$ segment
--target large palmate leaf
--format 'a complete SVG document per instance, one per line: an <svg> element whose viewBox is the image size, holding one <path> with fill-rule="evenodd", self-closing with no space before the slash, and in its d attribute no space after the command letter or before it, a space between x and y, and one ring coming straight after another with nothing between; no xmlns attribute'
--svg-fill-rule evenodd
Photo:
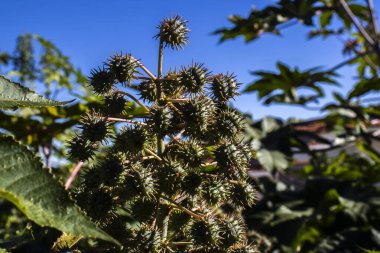
<svg viewBox="0 0 380 253"><path fill-rule="evenodd" d="M337 85L336 81L333 79L336 75L335 73L328 71L320 71L319 68L314 68L302 71L297 68L292 69L280 62L277 65L278 73L260 71L251 73L259 77L260 78L247 86L244 92L257 92L259 99L264 99L264 104L279 103L304 104L308 102L315 101L324 96L324 92L322 88L321 84L326 84ZM304 89L310 91L311 95L304 95L300 96L296 93L301 89Z"/></svg>
<svg viewBox="0 0 380 253"><path fill-rule="evenodd" d="M14 108L21 107L34 107L51 106L55 106L67 104L72 101L60 102L56 101L47 99L39 95L33 91L25 87L18 83L13 82L2 76L0 76L0 109Z"/></svg>
<svg viewBox="0 0 380 253"><path fill-rule="evenodd" d="M280 34L280 30L283 28L282 25L286 25L292 20L297 20L301 23L308 26L313 25L313 16L315 12L325 10L324 6L317 6L317 0L306 0L302 1L286 0L281 0L277 4L271 5L261 10L253 9L247 18L237 15L230 16L228 20L232 23L233 27L220 29L214 32L214 34L221 35L220 41L222 42L226 40L235 38L239 36L244 36L246 43L257 39L261 35L265 33L276 34Z"/></svg>
<svg viewBox="0 0 380 253"><path fill-rule="evenodd" d="M102 239L118 244L117 241L100 229L81 212L69 198L63 188L47 171L42 169L42 164L28 149L15 141L10 137L0 135L0 195L13 203L30 219L42 226L47 226L55 228L63 232L76 236L83 236Z"/></svg>

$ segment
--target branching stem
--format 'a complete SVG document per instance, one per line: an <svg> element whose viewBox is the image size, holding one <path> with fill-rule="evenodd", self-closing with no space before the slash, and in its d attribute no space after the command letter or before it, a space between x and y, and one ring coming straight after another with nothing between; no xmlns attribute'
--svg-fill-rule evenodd
<svg viewBox="0 0 380 253"><path fill-rule="evenodd" d="M69 188L74 180L75 180L76 177L84 163L83 161L79 161L75 167L74 168L72 172L66 182L64 186L65 186L65 190L69 189Z"/></svg>
<svg viewBox="0 0 380 253"><path fill-rule="evenodd" d="M112 117L100 117L103 118L106 120L116 122L123 122L139 125L145 126L147 125L146 123L135 120L129 119L114 118Z"/></svg>
<svg viewBox="0 0 380 253"><path fill-rule="evenodd" d="M135 63L149 76L152 80L156 80L156 78L142 63L135 58L132 57L133 60L135 60Z"/></svg>
<svg viewBox="0 0 380 253"><path fill-rule="evenodd" d="M150 112L150 110L141 102L135 97L129 93L124 91L116 91L116 93L121 94L127 96L133 100L135 102L141 106L146 112Z"/></svg>
<svg viewBox="0 0 380 253"><path fill-rule="evenodd" d="M151 150L147 148L143 149L149 154L156 158L157 160L162 161L162 158L157 155L156 153Z"/></svg>
<svg viewBox="0 0 380 253"><path fill-rule="evenodd" d="M173 204L179 209L185 212L191 216L197 219L201 219L201 220L205 218L205 216L203 215L197 214L190 210L184 207L178 203L169 198L165 197L166 196L161 196L161 198L162 198Z"/></svg>
<svg viewBox="0 0 380 253"><path fill-rule="evenodd" d="M363 37L369 45L373 46L375 45L375 41L373 39L368 33L366 30L360 23L356 17L351 10L349 6L345 0L339 0L340 3L343 9L352 22L359 32Z"/></svg>

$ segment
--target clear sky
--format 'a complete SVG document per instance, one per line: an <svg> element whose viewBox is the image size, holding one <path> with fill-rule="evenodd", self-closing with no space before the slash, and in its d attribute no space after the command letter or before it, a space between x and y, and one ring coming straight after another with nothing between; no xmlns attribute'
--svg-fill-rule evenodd
<svg viewBox="0 0 380 253"><path fill-rule="evenodd" d="M254 70L272 70L278 60L288 63L292 66L298 65L302 69L321 65L330 67L342 61L341 51L342 45L337 39L331 39L326 41L316 40L306 41L306 30L300 26L287 28L283 37L265 36L260 40L246 45L242 38L218 44L218 37L210 34L215 30L228 25L227 17L232 14L239 14L246 16L254 5L259 8L274 2L273 0L136 0L53 0L0 0L0 29L1 33L0 50L13 51L16 37L23 33L36 33L53 42L70 58L74 65L80 67L85 74L116 52L130 53L141 60L148 68L155 69L157 58L157 42L151 38L157 33L156 27L162 18L178 14L189 20L190 36L190 43L183 51L175 52L166 49L165 56L165 68L188 64L193 61L202 62L210 69L216 72L234 72L242 83L246 84L254 79L248 72ZM282 106L263 107L258 101L255 94L238 96L234 105L244 112L250 112L256 119L266 115L270 115L282 117L301 117L306 118L318 116L318 112L309 112L298 107ZM349 80L345 79L343 91L347 90ZM350 74L351 69L345 69L341 74Z"/></svg>

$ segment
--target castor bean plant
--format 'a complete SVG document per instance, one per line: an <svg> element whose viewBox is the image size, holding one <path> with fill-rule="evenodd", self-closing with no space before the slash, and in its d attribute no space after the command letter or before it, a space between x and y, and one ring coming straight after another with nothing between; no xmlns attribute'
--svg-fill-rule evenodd
<svg viewBox="0 0 380 253"><path fill-rule="evenodd" d="M80 122L80 132L68 142L70 156L79 162L66 184L66 188L70 187L75 175L86 161L91 160L94 165L83 170L76 186L72 186L72 193L78 204L98 225L122 244L123 248L100 241L91 244L91 252L165 252L169 253L222 252L235 253L256 252L254 245L247 240L245 224L241 213L244 207L252 205L257 197L246 171L251 158L251 149L243 140L242 136L245 126L244 116L228 105L238 93L239 84L232 73L212 73L204 64L195 62L163 72L163 53L165 49L182 50L188 43L187 21L178 16L162 20L158 27L158 33L155 37L158 41L158 70L156 75L145 67L138 58L129 54L118 53L93 70L88 81L95 94L104 98L102 106L83 116ZM139 107L138 113L127 110L131 101ZM109 129L115 124L116 135Z"/></svg>

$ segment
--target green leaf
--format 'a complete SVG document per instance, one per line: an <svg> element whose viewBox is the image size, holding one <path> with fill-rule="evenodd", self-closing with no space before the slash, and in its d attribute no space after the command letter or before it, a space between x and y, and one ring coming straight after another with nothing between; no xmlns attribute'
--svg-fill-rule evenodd
<svg viewBox="0 0 380 253"><path fill-rule="evenodd" d="M20 107L34 107L53 106L57 106L67 104L73 101L60 102L52 100L47 99L41 96L27 88L18 83L12 81L8 79L3 76L0 76L0 109L12 109Z"/></svg>
<svg viewBox="0 0 380 253"><path fill-rule="evenodd" d="M273 151L265 149L262 149L257 152L257 157L260 163L266 168L271 171L275 169L282 170L287 168L289 164L288 160L284 154L278 151Z"/></svg>
<svg viewBox="0 0 380 253"><path fill-rule="evenodd" d="M348 98L350 99L355 97L359 97L367 94L371 92L376 92L380 91L380 79L378 78L374 78L370 79L363 79L356 84L349 94Z"/></svg>
<svg viewBox="0 0 380 253"><path fill-rule="evenodd" d="M45 170L43 170L41 162L24 146L18 143L10 137L0 135L0 195L14 204L30 219L41 226L47 226L55 228L61 231L74 236L83 236L101 239L112 242L119 245L117 241L109 235L100 229L83 214L77 206L71 201L61 185Z"/></svg>

